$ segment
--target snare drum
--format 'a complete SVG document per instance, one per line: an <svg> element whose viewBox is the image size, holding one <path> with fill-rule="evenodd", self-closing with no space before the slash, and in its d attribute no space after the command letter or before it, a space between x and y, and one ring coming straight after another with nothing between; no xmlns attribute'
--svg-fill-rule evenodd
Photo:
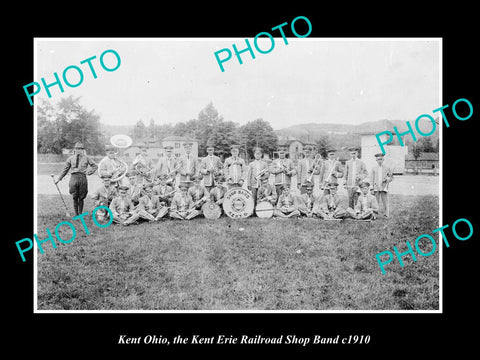
<svg viewBox="0 0 480 360"><path fill-rule="evenodd" d="M260 218L270 218L272 217L274 212L274 208L272 204L270 202L266 201L260 201L256 206L255 211L256 215Z"/></svg>

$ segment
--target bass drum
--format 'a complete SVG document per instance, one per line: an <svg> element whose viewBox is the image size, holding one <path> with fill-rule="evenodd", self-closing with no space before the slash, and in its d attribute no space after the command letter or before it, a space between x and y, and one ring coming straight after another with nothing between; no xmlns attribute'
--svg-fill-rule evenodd
<svg viewBox="0 0 480 360"><path fill-rule="evenodd" d="M266 201L262 201L257 204L255 211L256 215L260 218L270 218L272 217L274 212L274 208L272 204L270 202Z"/></svg>
<svg viewBox="0 0 480 360"><path fill-rule="evenodd" d="M239 187L231 189L225 194L223 204L223 209L226 215L231 218L247 218L253 214L254 206L254 201L253 196L251 192L245 189Z"/></svg>
<svg viewBox="0 0 480 360"><path fill-rule="evenodd" d="M215 203L211 201L207 201L202 207L202 211L205 218L210 219L216 219L220 218L222 210L221 210L220 206Z"/></svg>

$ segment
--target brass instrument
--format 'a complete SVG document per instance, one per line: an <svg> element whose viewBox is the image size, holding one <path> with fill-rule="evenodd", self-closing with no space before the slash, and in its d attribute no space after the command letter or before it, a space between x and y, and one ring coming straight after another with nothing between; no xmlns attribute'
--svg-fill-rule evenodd
<svg viewBox="0 0 480 360"><path fill-rule="evenodd" d="M264 174L268 172L268 170L269 169L265 168L259 172L254 178L254 179L258 181Z"/></svg>
<svg viewBox="0 0 480 360"><path fill-rule="evenodd" d="M325 188L326 184L330 178L337 163L338 159L338 156L336 160L335 158L331 166L327 175L324 179L321 188L323 190Z"/></svg>
<svg viewBox="0 0 480 360"><path fill-rule="evenodd" d="M126 174L128 171L128 166L125 161L118 159L116 159L120 164L117 168L112 175L111 180L111 182L117 182L121 180Z"/></svg>
<svg viewBox="0 0 480 360"><path fill-rule="evenodd" d="M315 157L314 161L314 165L311 173L307 179L310 182L312 182L315 171L317 171L319 166L320 166L322 159L321 155L319 154L318 153Z"/></svg>

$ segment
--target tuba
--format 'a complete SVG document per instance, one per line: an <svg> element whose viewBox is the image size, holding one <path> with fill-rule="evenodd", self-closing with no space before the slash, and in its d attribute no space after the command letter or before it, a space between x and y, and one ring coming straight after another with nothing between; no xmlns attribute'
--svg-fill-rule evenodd
<svg viewBox="0 0 480 360"><path fill-rule="evenodd" d="M122 149L130 147L132 143L132 139L127 135L122 134L118 134L111 137L110 142L114 147L118 149ZM128 167L127 163L123 160L117 158L116 160L119 164L112 175L111 180L113 182L117 182L121 180L126 175L128 171Z"/></svg>

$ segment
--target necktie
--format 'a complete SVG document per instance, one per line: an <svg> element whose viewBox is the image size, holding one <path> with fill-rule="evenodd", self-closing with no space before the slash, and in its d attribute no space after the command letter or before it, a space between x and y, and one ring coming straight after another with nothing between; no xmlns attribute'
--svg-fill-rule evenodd
<svg viewBox="0 0 480 360"><path fill-rule="evenodd" d="M80 154L76 154L76 157L75 168L78 168L79 158Z"/></svg>

